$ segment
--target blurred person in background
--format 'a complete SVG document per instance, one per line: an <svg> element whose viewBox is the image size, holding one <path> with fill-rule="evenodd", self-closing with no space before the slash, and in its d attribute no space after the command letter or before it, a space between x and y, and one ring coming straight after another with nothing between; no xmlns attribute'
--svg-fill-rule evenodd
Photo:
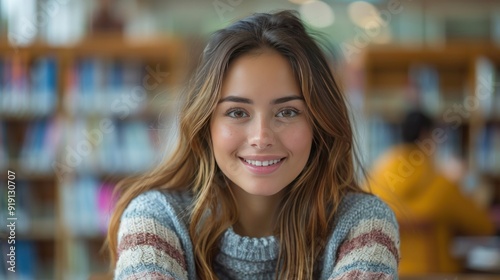
<svg viewBox="0 0 500 280"><path fill-rule="evenodd" d="M451 255L453 237L457 235L494 235L494 227L488 216L487 212L462 193L458 185L450 180L435 167L433 157L436 151L438 143L445 139L445 132L442 128L434 130L433 121L421 111L412 111L407 114L402 124L402 137L403 143L392 148L377 160L369 177L369 186L372 192L390 205L395 212L400 226L401 247L400 275L413 275L431 273L457 273L463 271L463 267L458 260Z"/></svg>

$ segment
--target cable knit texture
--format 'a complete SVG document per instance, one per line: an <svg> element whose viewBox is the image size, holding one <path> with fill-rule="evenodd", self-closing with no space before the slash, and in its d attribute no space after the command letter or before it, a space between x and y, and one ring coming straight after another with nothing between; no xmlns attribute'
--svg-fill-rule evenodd
<svg viewBox="0 0 500 280"><path fill-rule="evenodd" d="M192 200L186 193L161 191L149 191L133 199L122 215L118 238L118 260L114 279L196 279L195 264L192 245L188 229L189 211ZM374 196L363 194L349 194L341 201L334 223L332 232L329 238L322 257L318 259L315 268L320 279L336 280L345 279L398 279L397 273L399 258L399 239L398 226L393 213L383 202ZM254 238L241 236L234 232L232 228L228 228L221 238L220 251L215 260L214 270L220 279L274 279L279 251L279 240L273 236Z"/></svg>

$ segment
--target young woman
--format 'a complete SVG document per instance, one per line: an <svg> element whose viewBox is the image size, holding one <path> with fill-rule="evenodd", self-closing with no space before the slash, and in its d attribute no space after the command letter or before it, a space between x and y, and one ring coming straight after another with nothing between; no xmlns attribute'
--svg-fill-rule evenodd
<svg viewBox="0 0 500 280"><path fill-rule="evenodd" d="M169 159L148 174L122 184L120 198L110 225L108 240L117 279L397 279L399 246L398 225L391 210L377 198L362 191L355 179L353 148L353 135L344 98L335 81L323 53L293 12L284 11L272 14L255 14L215 33L204 50L202 61L186 96L180 115L180 138L176 149Z"/></svg>

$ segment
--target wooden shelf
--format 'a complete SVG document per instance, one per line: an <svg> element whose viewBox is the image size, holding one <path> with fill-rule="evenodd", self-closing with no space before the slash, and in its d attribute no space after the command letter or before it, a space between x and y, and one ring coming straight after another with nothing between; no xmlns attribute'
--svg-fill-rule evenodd
<svg viewBox="0 0 500 280"><path fill-rule="evenodd" d="M55 116L56 116L56 112L55 112L51 114L40 115L26 114L15 114L17 115L11 114L0 114L0 121L13 122L29 122L41 119L48 118Z"/></svg>
<svg viewBox="0 0 500 280"><path fill-rule="evenodd" d="M5 175L1 175L0 177L5 178L7 177L7 170L10 170L16 172L16 181L26 181L49 182L53 182L57 180L57 178L54 174L40 173L20 173L20 171L24 169L17 167L8 167L4 169L0 170L0 173Z"/></svg>
<svg viewBox="0 0 500 280"><path fill-rule="evenodd" d="M53 46L40 42L36 42L27 46L14 46L4 41L0 43L0 55L4 53L28 53L33 56L44 55L48 53L53 53L57 55L64 53L75 55L100 55L108 57L115 57L128 58L132 57L143 58L155 58L168 57L172 58L182 53L182 49L183 45L181 40L174 38L158 38L154 40L128 41L124 37L110 36L105 36L85 39L72 45L62 46Z"/></svg>
<svg viewBox="0 0 500 280"><path fill-rule="evenodd" d="M54 235L49 233L32 232L30 233L21 233L16 236L16 239L19 240L27 240L39 242L40 241L46 242L47 241L56 242L57 240L55 239L57 239Z"/></svg>
<svg viewBox="0 0 500 280"><path fill-rule="evenodd" d="M40 241L44 242L48 241L52 242L56 242L57 237L56 237L55 233L46 231L32 230L31 230L27 232L21 232L17 231L16 234L16 240L31 241L36 241L36 242ZM5 239L9 236L7 232L0 232L0 237L1 239Z"/></svg>

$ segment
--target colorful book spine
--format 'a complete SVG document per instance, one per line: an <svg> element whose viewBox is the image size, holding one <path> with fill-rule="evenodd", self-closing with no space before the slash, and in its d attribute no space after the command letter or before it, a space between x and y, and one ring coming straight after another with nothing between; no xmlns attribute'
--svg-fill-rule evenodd
<svg viewBox="0 0 500 280"><path fill-rule="evenodd" d="M22 167L27 171L35 173L48 173L52 172L52 164L57 160L58 154L58 148L62 138L61 123L56 119L45 119L47 118L35 121L28 126L20 154L20 162Z"/></svg>

